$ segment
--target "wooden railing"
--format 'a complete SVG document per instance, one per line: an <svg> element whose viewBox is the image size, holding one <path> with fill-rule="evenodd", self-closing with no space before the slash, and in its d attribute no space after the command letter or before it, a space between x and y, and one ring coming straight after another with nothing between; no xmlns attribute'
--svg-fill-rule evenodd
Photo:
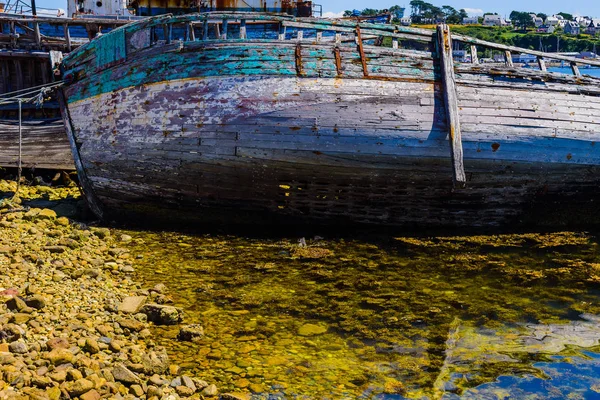
<svg viewBox="0 0 600 400"><path fill-rule="evenodd" d="M133 20L122 17L113 19L109 18L70 18L48 17L40 17L29 15L10 14L0 13L0 38L4 37L5 41L8 40L10 48L17 48L24 44L32 44L36 49L49 48L69 52L77 45L83 44L95 36L96 32L103 27L114 28L128 24ZM89 37L75 43L71 36L70 28L76 26L83 27L88 33ZM40 25L47 25L51 26L62 27L63 37L57 36L46 36L41 33ZM17 28L23 29L26 33L25 37L17 32ZM8 26L8 32L2 32L2 26Z"/></svg>
<svg viewBox="0 0 600 400"><path fill-rule="evenodd" d="M186 40L217 40L248 39L247 32L247 26L254 24L273 24L279 26L278 40L286 40L287 28L293 28L296 34L295 40L305 40L304 30L316 30L314 41L322 41L327 34L329 39L341 44L343 40L342 35L352 35L359 45L357 37L360 36L363 40L372 39L376 37L390 38L394 49L399 48L399 41L407 40L433 44L436 38L436 32L431 30L403 26L366 23L358 23L354 21L318 19L314 18L297 18L285 16L251 13L215 12L211 13L176 16L167 15L148 19L142 23L133 25L127 29L138 30L161 25L186 24L189 28ZM451 39L470 48L472 64L479 64L477 46L504 52L505 65L513 67L512 53L518 53L535 56L541 72L547 72L545 60L568 62L572 68L573 74L580 77L579 65L585 65L600 67L600 60L580 59L556 53L549 53L495 43L458 34L450 33ZM237 37L233 37L229 28L233 24L239 26L239 33ZM209 37L209 25L213 25L215 34L213 38ZM196 26L202 26L200 35L194 34ZM166 40L170 42L173 38L169 36Z"/></svg>

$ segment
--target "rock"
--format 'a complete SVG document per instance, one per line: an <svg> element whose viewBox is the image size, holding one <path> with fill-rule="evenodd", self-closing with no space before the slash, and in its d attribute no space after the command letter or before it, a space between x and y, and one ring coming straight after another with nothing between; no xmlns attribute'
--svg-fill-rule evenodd
<svg viewBox="0 0 600 400"><path fill-rule="evenodd" d="M128 384L134 384L140 381L136 374L132 372L122 364L117 364L111 371L113 376L116 381Z"/></svg>
<svg viewBox="0 0 600 400"><path fill-rule="evenodd" d="M65 217L60 217L55 220L56 224L60 226L68 226L69 224L69 219Z"/></svg>
<svg viewBox="0 0 600 400"><path fill-rule="evenodd" d="M194 324L181 327L178 335L178 339L184 341L196 341L204 336L204 331L202 326L198 324Z"/></svg>
<svg viewBox="0 0 600 400"><path fill-rule="evenodd" d="M50 209L44 208L46 209L41 209L37 215L37 219L42 219L53 220L57 218L57 215L55 211Z"/></svg>
<svg viewBox="0 0 600 400"><path fill-rule="evenodd" d="M98 400L102 397L101 396L95 389L93 389L89 391L81 395L80 394L80 399L83 400Z"/></svg>
<svg viewBox="0 0 600 400"><path fill-rule="evenodd" d="M314 336L322 334L326 332L327 332L328 328L320 325L312 324L306 324L301 326L298 330L298 335L303 336Z"/></svg>
<svg viewBox="0 0 600 400"><path fill-rule="evenodd" d="M147 389L147 398L156 397L161 398L163 395L163 390L160 388L156 386L150 385Z"/></svg>
<svg viewBox="0 0 600 400"><path fill-rule="evenodd" d="M18 297L14 296L9 299L6 303L7 308L12 311L21 311L29 308L25 302L25 301Z"/></svg>
<svg viewBox="0 0 600 400"><path fill-rule="evenodd" d="M166 291L166 285L162 283L158 283L160 284L156 284L151 290L153 292L159 293L160 294L164 294Z"/></svg>
<svg viewBox="0 0 600 400"><path fill-rule="evenodd" d="M85 345L83 346L83 350L91 354L96 354L100 352L100 348L98 343L95 339L91 338L87 338L85 341Z"/></svg>
<svg viewBox="0 0 600 400"><path fill-rule="evenodd" d="M130 274L135 272L135 269L130 265L124 265L120 267L119 266L119 271L126 274Z"/></svg>
<svg viewBox="0 0 600 400"><path fill-rule="evenodd" d="M147 298L146 296L131 296L123 299L122 303L118 307L118 311L124 313L129 313L133 314L138 313L144 304Z"/></svg>
<svg viewBox="0 0 600 400"><path fill-rule="evenodd" d="M183 321L183 316L181 311L175 307L156 304L147 304L142 307L141 311L148 316L148 320L158 325L175 325Z"/></svg>
<svg viewBox="0 0 600 400"><path fill-rule="evenodd" d="M47 394L49 400L59 400L62 394L60 389L58 386L54 386L46 389L46 396Z"/></svg>
<svg viewBox="0 0 600 400"><path fill-rule="evenodd" d="M25 299L26 306L39 310L43 309L46 305L46 302L42 295L33 295L26 298Z"/></svg>
<svg viewBox="0 0 600 400"><path fill-rule="evenodd" d="M94 389L94 383L86 379L82 378L72 382L68 382L65 387L65 390L72 396L79 396L93 389Z"/></svg>
<svg viewBox="0 0 600 400"><path fill-rule="evenodd" d="M246 393L223 393L219 398L219 400L249 400L253 397L250 394Z"/></svg>
<svg viewBox="0 0 600 400"><path fill-rule="evenodd" d="M125 234L122 234L120 237L120 241L126 243L131 242L133 238L129 235Z"/></svg>
<svg viewBox="0 0 600 400"><path fill-rule="evenodd" d="M149 375L152 374L163 374L167 372L169 368L169 364L168 355L165 349L160 350L162 351L152 351L148 353L143 355L141 362L142 363L144 372Z"/></svg>
<svg viewBox="0 0 600 400"><path fill-rule="evenodd" d="M67 380L71 381L75 381L83 378L83 374L78 370L73 368L67 371Z"/></svg>
<svg viewBox="0 0 600 400"><path fill-rule="evenodd" d="M3 353L8 352L10 351L9 346L7 343L0 343L0 353L5 352Z"/></svg>
<svg viewBox="0 0 600 400"><path fill-rule="evenodd" d="M177 393L181 396L186 397L188 397L194 394L194 391L193 391L189 388L185 386L177 386L175 389Z"/></svg>
<svg viewBox="0 0 600 400"><path fill-rule="evenodd" d="M92 228L92 231L94 235L101 239L104 239L110 236L110 230L107 228Z"/></svg>
<svg viewBox="0 0 600 400"><path fill-rule="evenodd" d="M141 385L137 384L135 384L130 387L130 393L137 397L140 397L144 395L144 391Z"/></svg>
<svg viewBox="0 0 600 400"><path fill-rule="evenodd" d="M46 355L46 359L48 359L53 365L57 365L69 363L73 362L73 353L67 349L61 348L56 348L51 351Z"/></svg>
<svg viewBox="0 0 600 400"><path fill-rule="evenodd" d="M154 374L150 377L148 382L159 387L164 385L169 384L169 381L165 379L164 379L157 374Z"/></svg>
<svg viewBox="0 0 600 400"><path fill-rule="evenodd" d="M52 350L57 349L67 349L71 346L70 345L67 339L60 337L56 337L58 338L53 338L49 340L46 342L46 346Z"/></svg>
<svg viewBox="0 0 600 400"><path fill-rule="evenodd" d="M117 321L122 328L125 328L130 330L131 331L138 332L145 328L145 324L137 320L129 318L122 318Z"/></svg>
<svg viewBox="0 0 600 400"><path fill-rule="evenodd" d="M183 376L181 377L182 385L187 387L191 389L193 394L194 393L195 393L197 389L193 381L190 377L187 376Z"/></svg>
<svg viewBox="0 0 600 400"><path fill-rule="evenodd" d="M218 394L218 390L216 386L217 385L211 384L203 389L201 393L202 395L207 396L215 396Z"/></svg>
<svg viewBox="0 0 600 400"><path fill-rule="evenodd" d="M254 393L262 393L266 390L264 388L261 384L253 383L248 386L248 388Z"/></svg>
<svg viewBox="0 0 600 400"><path fill-rule="evenodd" d="M9 346L10 350L11 353L22 354L24 354L28 352L28 348L26 344L24 342L20 341L14 341L16 342L11 342Z"/></svg>
<svg viewBox="0 0 600 400"><path fill-rule="evenodd" d="M64 253L67 249L67 247L66 246L54 245L52 246L44 246L43 249L50 252L51 253Z"/></svg>

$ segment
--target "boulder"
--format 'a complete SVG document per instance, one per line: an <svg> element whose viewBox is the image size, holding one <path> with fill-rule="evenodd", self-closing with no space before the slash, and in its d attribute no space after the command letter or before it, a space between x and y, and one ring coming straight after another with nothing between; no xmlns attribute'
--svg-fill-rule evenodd
<svg viewBox="0 0 600 400"><path fill-rule="evenodd" d="M146 296L131 296L123 299L122 303L118 307L118 312L125 313L134 314L140 311L140 310L146 301Z"/></svg>
<svg viewBox="0 0 600 400"><path fill-rule="evenodd" d="M148 316L148 320L158 325L175 325L183 321L183 312L179 309L175 307L162 305L151 303L152 304L147 304L142 307L141 311Z"/></svg>
<svg viewBox="0 0 600 400"><path fill-rule="evenodd" d="M182 326L178 335L178 339L182 341L196 341L204 336L204 331L202 326L198 324L194 324L190 325Z"/></svg>

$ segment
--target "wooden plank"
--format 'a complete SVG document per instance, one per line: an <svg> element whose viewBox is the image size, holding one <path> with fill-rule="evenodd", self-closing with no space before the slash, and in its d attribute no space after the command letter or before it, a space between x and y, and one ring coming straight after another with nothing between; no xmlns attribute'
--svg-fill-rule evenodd
<svg viewBox="0 0 600 400"><path fill-rule="evenodd" d="M357 26L356 29L355 33L356 33L358 49L362 66L364 76L367 77L369 76L369 73L366 60L363 40L362 42L361 30L360 26Z"/></svg>
<svg viewBox="0 0 600 400"><path fill-rule="evenodd" d="M41 49L41 35L39 25L40 24L36 21L33 25L35 42L38 49Z"/></svg>
<svg viewBox="0 0 600 400"><path fill-rule="evenodd" d="M247 35L246 26L246 20L244 19L243 18L240 22L240 39L246 39Z"/></svg>
<svg viewBox="0 0 600 400"><path fill-rule="evenodd" d="M471 63L476 65L480 63L479 62L477 51L477 47L475 45L471 45L470 47L471 53Z"/></svg>
<svg viewBox="0 0 600 400"><path fill-rule="evenodd" d="M223 19L222 24L222 30L221 39L223 40L227 40L228 36L228 19Z"/></svg>
<svg viewBox="0 0 600 400"><path fill-rule="evenodd" d="M573 62L571 62L570 65L574 75L578 78L580 78L582 76L577 65L577 63Z"/></svg>
<svg viewBox="0 0 600 400"><path fill-rule="evenodd" d="M66 48L67 52L71 52L72 48L71 38L68 24L63 24L63 28L66 45Z"/></svg>
<svg viewBox="0 0 600 400"><path fill-rule="evenodd" d="M547 69L546 64L543 57L538 56L537 59L538 65L541 71L543 72L547 72Z"/></svg>
<svg viewBox="0 0 600 400"><path fill-rule="evenodd" d="M464 187L466 183L466 177L464 169L463 154L460 121L458 109L458 101L454 71L454 66L452 50L452 41L449 28L445 23L437 26L438 40L438 52L442 69L442 79L445 108L448 121L448 128L453 169L453 182L456 187Z"/></svg>
<svg viewBox="0 0 600 400"><path fill-rule="evenodd" d="M513 67L514 66L512 58L512 56L511 52L507 50L504 54L505 60L506 65L509 67Z"/></svg>

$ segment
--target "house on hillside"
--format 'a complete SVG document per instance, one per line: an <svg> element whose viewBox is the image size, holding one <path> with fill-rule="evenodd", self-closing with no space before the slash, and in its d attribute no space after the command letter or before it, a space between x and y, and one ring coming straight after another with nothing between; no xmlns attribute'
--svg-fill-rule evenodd
<svg viewBox="0 0 600 400"><path fill-rule="evenodd" d="M403 26L410 26L412 22L412 20L410 16L405 16L400 19L400 24Z"/></svg>
<svg viewBox="0 0 600 400"><path fill-rule="evenodd" d="M577 22L573 21L567 21L567 22L564 27L564 31L566 34L575 35L579 35L581 31L580 25Z"/></svg>
<svg viewBox="0 0 600 400"><path fill-rule="evenodd" d="M599 33L600 33L600 19L592 19L586 30L586 33L591 35L594 36Z"/></svg>
<svg viewBox="0 0 600 400"><path fill-rule="evenodd" d="M585 59L594 59L598 58L598 55L596 53L587 51L586 51L579 53L576 57L576 58Z"/></svg>
<svg viewBox="0 0 600 400"><path fill-rule="evenodd" d="M536 28L538 28L544 24L544 20L540 17L534 16L532 19L534 23Z"/></svg>
<svg viewBox="0 0 600 400"><path fill-rule="evenodd" d="M486 15L484 16L483 25L486 26L505 26L508 24L507 23L504 18L503 18L499 15Z"/></svg>
<svg viewBox="0 0 600 400"><path fill-rule="evenodd" d="M479 24L479 17L464 17L462 23L464 25L474 25Z"/></svg>
<svg viewBox="0 0 600 400"><path fill-rule="evenodd" d="M552 33L556 30L555 26L549 25L544 24L544 25L539 26L536 30L537 33Z"/></svg>
<svg viewBox="0 0 600 400"><path fill-rule="evenodd" d="M554 16L550 16L546 18L545 25L551 26L555 27L559 25L559 19Z"/></svg>

